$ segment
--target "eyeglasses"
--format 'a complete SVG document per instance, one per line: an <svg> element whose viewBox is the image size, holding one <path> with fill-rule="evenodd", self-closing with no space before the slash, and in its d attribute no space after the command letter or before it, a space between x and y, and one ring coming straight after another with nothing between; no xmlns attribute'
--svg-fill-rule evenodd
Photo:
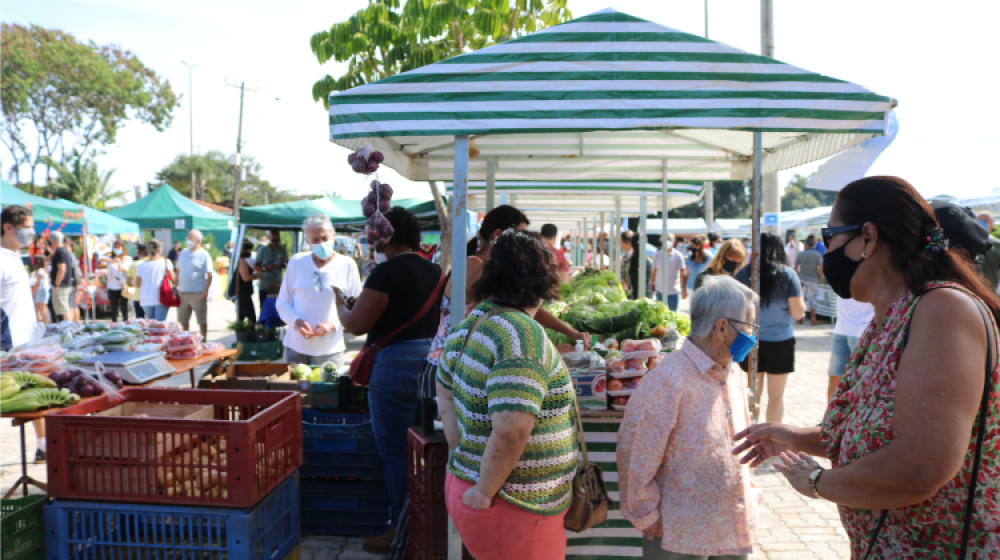
<svg viewBox="0 0 1000 560"><path fill-rule="evenodd" d="M829 247L834 236L842 233L846 233L859 230L864 226L862 225L854 225L848 226L829 227L821 228L821 236L826 246Z"/></svg>
<svg viewBox="0 0 1000 560"><path fill-rule="evenodd" d="M725 319L731 323L736 323L741 325L748 326L751 330L751 334L756 334L759 330L759 325L739 320L728 318Z"/></svg>

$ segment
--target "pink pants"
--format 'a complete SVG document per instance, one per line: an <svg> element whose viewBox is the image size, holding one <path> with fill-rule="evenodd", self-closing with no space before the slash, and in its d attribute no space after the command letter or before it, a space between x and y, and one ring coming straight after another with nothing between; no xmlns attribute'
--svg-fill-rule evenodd
<svg viewBox="0 0 1000 560"><path fill-rule="evenodd" d="M561 560L565 558L567 541L564 526L565 512L554 516L544 516L532 513L499 497L493 498L492 507L485 510L473 508L462 503L462 496L473 484L455 477L449 472L446 476L446 505L464 545L476 560Z"/></svg>

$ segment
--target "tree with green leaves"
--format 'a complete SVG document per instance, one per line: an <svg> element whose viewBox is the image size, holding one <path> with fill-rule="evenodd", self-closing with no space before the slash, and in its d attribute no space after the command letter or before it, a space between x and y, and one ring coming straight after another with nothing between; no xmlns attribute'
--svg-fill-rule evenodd
<svg viewBox="0 0 1000 560"><path fill-rule="evenodd" d="M837 192L806 188L810 177L796 174L789 182L781 199L781 210L786 211L815 208L825 206L832 206L836 199Z"/></svg>
<svg viewBox="0 0 1000 560"><path fill-rule="evenodd" d="M213 150L205 153L192 155L182 153L156 173L157 180L168 184L183 195L217 204L225 204L233 200L233 169L223 152ZM243 156L244 175L240 189L241 206L253 206L285 202L302 198L261 178L262 165L251 156ZM192 193L191 184L191 173L195 173L197 193Z"/></svg>
<svg viewBox="0 0 1000 560"><path fill-rule="evenodd" d="M178 100L169 83L143 64L133 52L114 44L100 46L92 42L82 43L68 33L35 25L26 26L4 23L0 27L3 55L0 65L0 108L2 112L2 140L12 156L10 172L14 182L21 183L21 167L27 167L33 193L38 165L47 165L46 179L52 167L50 161L69 162L77 154L90 154L94 148L115 142L118 130L129 120L137 120L161 131L169 126Z"/></svg>
<svg viewBox="0 0 1000 560"><path fill-rule="evenodd" d="M745 219L750 217L751 213L749 186L747 182L741 181L714 181L713 207L716 219ZM670 210L667 218L703 218L705 214L704 200L699 200L699 202Z"/></svg>
<svg viewBox="0 0 1000 560"><path fill-rule="evenodd" d="M110 180L116 170L112 169L101 173L93 156L88 157L80 154L74 153L68 165L55 160L48 156L41 156L42 162L52 168L57 174L55 178L49 181L45 189L47 193L54 198L62 198L75 203L100 210L104 210L108 202L112 201L126 194L126 191L110 191Z"/></svg>

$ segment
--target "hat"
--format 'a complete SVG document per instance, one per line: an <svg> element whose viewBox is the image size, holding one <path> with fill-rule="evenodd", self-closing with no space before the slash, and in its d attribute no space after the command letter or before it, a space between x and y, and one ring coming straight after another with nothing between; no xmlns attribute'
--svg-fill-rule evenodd
<svg viewBox="0 0 1000 560"><path fill-rule="evenodd" d="M974 260L977 255L984 255L991 247L987 230L980 224L978 219L969 208L939 200L934 200L931 204L945 237L951 247L960 247L966 250Z"/></svg>

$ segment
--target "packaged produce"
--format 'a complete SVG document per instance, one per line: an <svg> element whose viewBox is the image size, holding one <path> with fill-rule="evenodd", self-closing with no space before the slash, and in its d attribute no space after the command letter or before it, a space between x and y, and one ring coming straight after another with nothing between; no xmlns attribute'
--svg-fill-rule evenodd
<svg viewBox="0 0 1000 560"><path fill-rule="evenodd" d="M24 361L19 362L18 369L28 372L38 374L47 374L59 370L68 363L65 359L60 358L55 360L36 360L24 362Z"/></svg>
<svg viewBox="0 0 1000 560"><path fill-rule="evenodd" d="M185 360L199 358L203 353L201 345L197 345L197 348L193 349L176 352L170 351L168 348L167 358L175 360Z"/></svg>
<svg viewBox="0 0 1000 560"><path fill-rule="evenodd" d="M107 353L123 351L124 352L133 351L135 348L135 344L131 342L120 344L109 344L103 347L104 352Z"/></svg>
<svg viewBox="0 0 1000 560"><path fill-rule="evenodd" d="M626 409L628 404L629 398L628 396L621 396L617 397L614 397L611 402L611 405L614 410L622 412Z"/></svg>
<svg viewBox="0 0 1000 560"><path fill-rule="evenodd" d="M648 359L646 362L646 369L651 371L660 364L663 359L663 355L658 355Z"/></svg>
<svg viewBox="0 0 1000 560"><path fill-rule="evenodd" d="M21 362L26 362L38 360L52 361L60 357L64 352L64 348L53 346L43 346L20 351L16 355Z"/></svg>
<svg viewBox="0 0 1000 560"><path fill-rule="evenodd" d="M172 321L158 322L160 321L152 321L145 327L146 333L153 335L166 335L181 332L182 329L179 323Z"/></svg>
<svg viewBox="0 0 1000 560"><path fill-rule="evenodd" d="M158 344L165 345L169 339L169 335L152 335L146 337L143 343L148 344Z"/></svg>
<svg viewBox="0 0 1000 560"><path fill-rule="evenodd" d="M662 346L661 342L657 339L647 339L643 340L626 340L622 343L621 348L623 355L627 358L638 358L647 359L657 356Z"/></svg>
<svg viewBox="0 0 1000 560"><path fill-rule="evenodd" d="M221 343L217 342L208 342L203 344L203 355L209 354L213 354L221 352L225 350L225 346Z"/></svg>
<svg viewBox="0 0 1000 560"><path fill-rule="evenodd" d="M149 342L136 345L135 344L134 351L143 352L157 352L161 351L164 347L164 343L147 343Z"/></svg>
<svg viewBox="0 0 1000 560"><path fill-rule="evenodd" d="M609 356L606 361L607 371L609 374L618 373L622 372L626 370L626 361L623 356Z"/></svg>
<svg viewBox="0 0 1000 560"><path fill-rule="evenodd" d="M107 347L111 345L116 345L129 344L133 342L133 336L128 333L120 331L113 331L102 335L96 339L97 344Z"/></svg>
<svg viewBox="0 0 1000 560"><path fill-rule="evenodd" d="M97 340L102 335L94 334L83 334L71 339L71 340L63 345L67 350L73 350L92 347L97 344Z"/></svg>
<svg viewBox="0 0 1000 560"><path fill-rule="evenodd" d="M111 330L111 325L104 323L91 323L82 326L82 331L85 332L97 333L102 332L106 332Z"/></svg>
<svg viewBox="0 0 1000 560"><path fill-rule="evenodd" d="M202 339L200 334L189 332L184 332L171 335L168 339L166 345L167 349L176 348L187 348L201 343Z"/></svg>

